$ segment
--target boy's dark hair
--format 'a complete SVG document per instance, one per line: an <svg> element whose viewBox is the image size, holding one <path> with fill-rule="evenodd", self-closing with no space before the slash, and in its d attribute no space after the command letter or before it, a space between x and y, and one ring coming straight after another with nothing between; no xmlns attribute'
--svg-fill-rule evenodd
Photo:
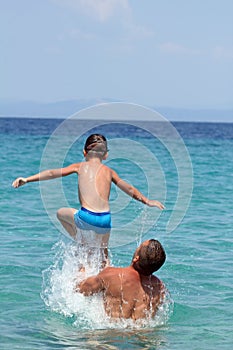
<svg viewBox="0 0 233 350"><path fill-rule="evenodd" d="M145 275L149 275L158 270L164 263L166 259L166 254L160 242L154 239L150 239L148 245L142 245L137 253L139 257L139 259L138 264L140 269Z"/></svg>
<svg viewBox="0 0 233 350"><path fill-rule="evenodd" d="M106 137L100 134L91 134L87 139L85 143L84 150L85 150L87 154L94 153L95 153L99 154L103 156L108 152L107 146L107 142Z"/></svg>

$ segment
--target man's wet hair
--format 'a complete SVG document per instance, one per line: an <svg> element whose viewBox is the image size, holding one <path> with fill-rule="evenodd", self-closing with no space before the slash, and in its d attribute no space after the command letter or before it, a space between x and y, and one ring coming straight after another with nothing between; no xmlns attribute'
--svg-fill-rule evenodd
<svg viewBox="0 0 233 350"><path fill-rule="evenodd" d="M108 151L107 146L107 142L106 137L100 134L91 134L87 139L85 143L84 150L85 150L87 154L91 155L92 154L96 154L102 156L104 156Z"/></svg>
<svg viewBox="0 0 233 350"><path fill-rule="evenodd" d="M139 265L140 270L142 270L147 275L149 275L158 270L164 263L166 259L166 254L160 242L154 239L150 239L148 245L142 245L137 253L139 257L138 265Z"/></svg>

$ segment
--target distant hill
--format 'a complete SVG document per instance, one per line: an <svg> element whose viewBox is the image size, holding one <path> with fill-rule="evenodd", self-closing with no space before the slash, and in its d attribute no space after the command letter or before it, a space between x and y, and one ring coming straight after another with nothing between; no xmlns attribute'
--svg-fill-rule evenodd
<svg viewBox="0 0 233 350"><path fill-rule="evenodd" d="M83 109L100 103L123 102L112 99L82 99L78 100L70 100L47 103L43 103L28 101L0 101L0 117L27 117L66 118ZM176 108L156 106L144 106L154 110L160 113L167 119L173 121L192 121L233 122L233 110L229 110L223 109L224 110L206 109L192 109Z"/></svg>
<svg viewBox="0 0 233 350"><path fill-rule="evenodd" d="M62 101L47 103L41 103L28 101L12 102L8 102L0 101L0 115L5 116L38 117L65 118L84 108L101 103L106 102L114 102L109 100L104 100L90 99L88 100L70 100Z"/></svg>

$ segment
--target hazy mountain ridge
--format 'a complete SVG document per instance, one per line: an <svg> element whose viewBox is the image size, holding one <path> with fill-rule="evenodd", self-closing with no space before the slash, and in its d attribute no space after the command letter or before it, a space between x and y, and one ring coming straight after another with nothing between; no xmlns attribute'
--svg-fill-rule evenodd
<svg viewBox="0 0 233 350"><path fill-rule="evenodd" d="M89 107L102 103L123 102L115 99L104 98L102 99L91 99L69 100L60 101L56 102L44 103L28 101L0 101L0 117L27 117L66 118L83 109ZM233 110L227 109L197 109L179 108L151 106L145 106L158 112L166 118L166 119L176 121L205 121L228 122L233 122Z"/></svg>

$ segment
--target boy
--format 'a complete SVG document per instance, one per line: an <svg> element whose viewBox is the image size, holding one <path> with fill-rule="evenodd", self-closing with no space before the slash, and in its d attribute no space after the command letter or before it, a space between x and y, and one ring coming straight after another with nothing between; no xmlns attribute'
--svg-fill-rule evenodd
<svg viewBox="0 0 233 350"><path fill-rule="evenodd" d="M107 142L106 138L102 135L98 134L92 134L87 138L83 152L85 158L84 162L72 164L65 168L46 170L27 178L18 178L13 182L12 186L16 188L31 182L48 180L69 175L75 173L78 175L78 191L81 209L79 210L72 208L62 208L57 211L57 216L63 226L72 238L76 239L83 245L100 248L103 256L107 257L107 249L111 227L111 217L109 205L109 198L111 186L111 181L115 184L122 190L130 196L139 201L151 207L156 206L162 210L165 207L158 201L148 199L135 188L120 178L117 173L108 167L102 164L102 161L106 159L108 155Z"/></svg>

